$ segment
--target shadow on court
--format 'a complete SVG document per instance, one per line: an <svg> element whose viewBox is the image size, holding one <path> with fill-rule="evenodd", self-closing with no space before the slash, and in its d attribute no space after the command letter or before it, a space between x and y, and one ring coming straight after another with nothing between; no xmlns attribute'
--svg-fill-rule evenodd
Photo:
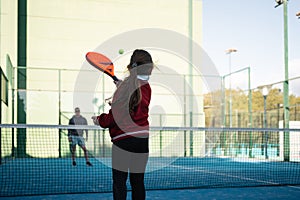
<svg viewBox="0 0 300 200"><path fill-rule="evenodd" d="M197 189L187 190L167 190L151 191L147 191L147 200L168 200L172 199L189 200L196 200L200 199L213 200L219 200L247 199L251 200L255 199L274 200L281 199L298 200L300 196L300 185L298 186L285 186L259 187L237 188ZM58 195L36 196L28 196L16 197L2 198L8 200L12 199L17 200L41 200L39 199L48 200L63 200L67 199L80 200L91 200L95 199L108 200L112 200L112 193L103 193L99 194L93 193L95 194L78 194ZM129 191L127 200L130 200L131 193Z"/></svg>
<svg viewBox="0 0 300 200"><path fill-rule="evenodd" d="M278 162L241 158L179 158L175 160L171 158L150 158L147 167L147 172L145 176L145 184L148 191L147 199L239 199L299 199L300 193L300 167L299 163L286 162ZM52 159L26 158L24 159L14 159L0 166L0 196L4 197L7 196L20 196L14 199L112 199L111 191L112 187L111 168L108 166L112 159L108 158L90 159L94 167L86 167L84 158L78 158L78 164L75 168L71 164L71 159ZM200 189L188 189L190 188L202 188ZM157 166L162 167L156 170Z"/></svg>

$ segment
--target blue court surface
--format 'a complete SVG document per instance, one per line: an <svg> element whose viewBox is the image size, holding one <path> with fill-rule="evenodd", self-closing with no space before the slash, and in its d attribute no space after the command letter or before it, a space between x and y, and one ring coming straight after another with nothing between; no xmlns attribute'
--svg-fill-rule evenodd
<svg viewBox="0 0 300 200"><path fill-rule="evenodd" d="M300 197L300 163L267 161L243 158L150 158L145 176L145 184L148 191L147 196L148 199L223 199L236 197L244 199L256 199L260 198L281 199L291 199L294 197ZM53 159L23 158L25 159L12 159L0 166L0 196L21 199L112 199L111 189L112 185L111 170L109 166L110 158L92 158L93 167L87 167L83 158L76 159L78 164L75 168L71 164L71 160L66 158Z"/></svg>

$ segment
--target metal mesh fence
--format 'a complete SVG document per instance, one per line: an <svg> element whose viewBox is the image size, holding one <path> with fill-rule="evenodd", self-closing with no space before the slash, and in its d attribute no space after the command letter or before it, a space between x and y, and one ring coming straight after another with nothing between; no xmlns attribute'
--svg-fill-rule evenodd
<svg viewBox="0 0 300 200"><path fill-rule="evenodd" d="M203 128L163 127L151 127L149 142L149 157L145 177L145 184L147 189L207 188L216 187L243 187L267 185L295 185L300 184L299 180L300 170L299 166L300 152L299 129L289 129L290 141L287 147L283 140L283 129ZM67 126L45 125L1 125L1 137L0 196L11 196L41 194L102 192L111 192L111 144L109 135L107 131L95 126ZM77 147L76 154L77 167L72 166L70 146L66 132L69 129L87 129L89 137L85 143L88 150L92 167L86 166L83 152ZM25 149L19 149L15 144L19 134L26 134ZM289 151L290 162L282 162L284 151Z"/></svg>

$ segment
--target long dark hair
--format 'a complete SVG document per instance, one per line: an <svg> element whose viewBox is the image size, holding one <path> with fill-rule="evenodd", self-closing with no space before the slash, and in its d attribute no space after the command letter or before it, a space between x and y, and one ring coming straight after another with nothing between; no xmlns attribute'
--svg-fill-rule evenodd
<svg viewBox="0 0 300 200"><path fill-rule="evenodd" d="M126 77L118 87L114 94L112 105L117 104L118 104L122 107L129 108L130 115L134 110L141 100L141 94L139 82L137 78L137 75L151 75L154 66L153 63L151 55L146 51L140 49L136 49L133 53L131 57L130 62L127 67L128 70L130 74L127 78Z"/></svg>

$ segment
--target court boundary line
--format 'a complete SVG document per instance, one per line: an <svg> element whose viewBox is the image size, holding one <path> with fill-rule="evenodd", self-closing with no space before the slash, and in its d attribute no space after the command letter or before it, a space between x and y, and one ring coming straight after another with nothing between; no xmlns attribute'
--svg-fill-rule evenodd
<svg viewBox="0 0 300 200"><path fill-rule="evenodd" d="M185 167L177 165L171 165L173 164L169 165L175 168L181 168L181 169L197 171L202 172L213 174L215 174L227 177L237 178L243 180L249 180L258 182L262 183L266 183L270 186L282 186L282 184L278 183L265 181L261 180L253 179L251 178L238 176L225 174L223 173L212 171L210 171L206 169L199 169L199 167L196 169L188 167ZM296 186L288 185L288 184L284 186L294 188L300 190L300 186Z"/></svg>
<svg viewBox="0 0 300 200"><path fill-rule="evenodd" d="M210 171L206 169L200 169L198 168L196 169L188 167L185 167L177 165L169 165L175 168L179 168L187 170L191 170L201 172L212 174L215 174L227 177L237 178L242 180L246 180L249 181L249 180L257 182L266 183L270 185L270 184L275 186L277 185L281 185L278 183L270 182L266 181L253 179L251 178L243 177L232 175L230 175L218 172L212 171Z"/></svg>
<svg viewBox="0 0 300 200"><path fill-rule="evenodd" d="M211 171L206 169L202 167L199 167L196 169L188 167L185 167L177 165L171 165L173 164L169 165L175 168L179 168L187 170L191 170L196 171L203 172L211 174L215 174L227 177L237 178L243 180L253 181L261 183L266 183L270 186L282 186L282 184L273 182L265 181L257 179L250 178L246 177L231 175L219 172ZM300 190L300 186L295 186L286 184L286 185L284 186L289 187L299 190ZM199 168L203 168L204 169L199 169Z"/></svg>

